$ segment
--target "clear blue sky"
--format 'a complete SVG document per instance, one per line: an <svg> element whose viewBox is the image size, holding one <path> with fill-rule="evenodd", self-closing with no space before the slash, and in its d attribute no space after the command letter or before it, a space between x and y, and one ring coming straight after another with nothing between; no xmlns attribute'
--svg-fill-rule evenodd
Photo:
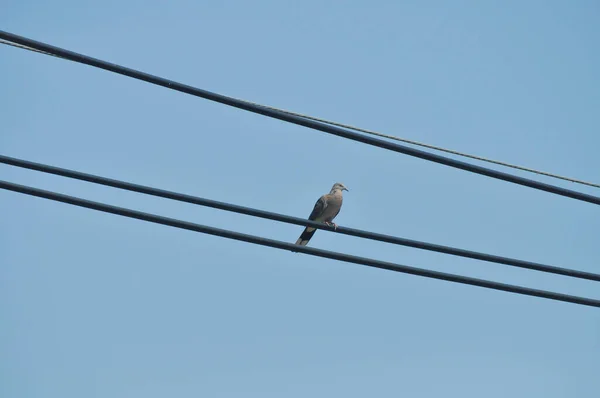
<svg viewBox="0 0 600 398"><path fill-rule="evenodd" d="M7 397L330 397L399 396L422 397L596 397L600 386L600 310L384 271L231 241L0 191L0 396ZM596 1L378 1L172 1L151 5L144 1L3 1L0 29L217 92L451 148L599 182L600 8ZM339 180L350 188L337 222L345 226L600 273L599 207L445 167L220 105L93 68L0 45L0 150L2 154L305 218L318 197ZM319 231L310 246L600 299L597 284L379 243ZM302 228L153 198L2 166L1 179L201 223L293 242ZM600 191L556 183L599 195Z"/></svg>

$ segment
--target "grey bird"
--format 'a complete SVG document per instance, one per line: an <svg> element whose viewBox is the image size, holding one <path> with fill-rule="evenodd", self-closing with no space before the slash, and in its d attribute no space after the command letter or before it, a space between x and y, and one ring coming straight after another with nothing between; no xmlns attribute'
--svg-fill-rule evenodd
<svg viewBox="0 0 600 398"><path fill-rule="evenodd" d="M343 198L342 192L348 190L343 183L335 183L332 188L329 194L326 194L320 197L316 203L308 219L317 222L322 222L328 225L332 225L337 229L337 225L333 221L341 209ZM297 245L305 246L316 232L316 228L306 227L301 235L296 242Z"/></svg>

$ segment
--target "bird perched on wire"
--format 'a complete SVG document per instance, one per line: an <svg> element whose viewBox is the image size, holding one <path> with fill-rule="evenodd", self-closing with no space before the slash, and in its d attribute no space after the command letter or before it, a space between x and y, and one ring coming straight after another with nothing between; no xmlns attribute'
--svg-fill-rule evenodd
<svg viewBox="0 0 600 398"><path fill-rule="evenodd" d="M333 221L339 212L341 208L343 200L343 191L348 191L344 184L340 183L335 183L332 188L329 194L326 194L320 197L316 203L308 219L317 222L322 222L328 225L332 225L337 229L337 225ZM296 242L297 245L306 246L316 231L316 229L311 227L306 227L301 235Z"/></svg>

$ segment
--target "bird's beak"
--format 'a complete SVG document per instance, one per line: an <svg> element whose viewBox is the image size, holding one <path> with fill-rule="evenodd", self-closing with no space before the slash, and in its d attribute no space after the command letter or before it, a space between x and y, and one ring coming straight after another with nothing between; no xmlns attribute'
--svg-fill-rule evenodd
<svg viewBox="0 0 600 398"><path fill-rule="evenodd" d="M349 191L345 186L342 190L348 191L349 193Z"/></svg>

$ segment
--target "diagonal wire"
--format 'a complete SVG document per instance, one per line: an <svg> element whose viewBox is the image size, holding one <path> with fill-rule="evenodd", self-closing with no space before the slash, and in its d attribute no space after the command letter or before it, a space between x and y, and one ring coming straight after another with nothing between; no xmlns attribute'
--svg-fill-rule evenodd
<svg viewBox="0 0 600 398"><path fill-rule="evenodd" d="M42 54L52 56L58 58L65 59L61 57L53 54L23 45L22 45L5 40L0 39L0 44L3 44L11 46L17 48L23 49Z"/></svg>
<svg viewBox="0 0 600 398"><path fill-rule="evenodd" d="M589 182L582 180L564 176L535 169L474 155L424 143L379 132L333 121L291 111L266 105L259 104L248 100L238 99L239 100L254 105L300 117L319 122L372 135L418 146L472 159L502 166L532 173L583 185L600 188L600 184Z"/></svg>
<svg viewBox="0 0 600 398"><path fill-rule="evenodd" d="M469 285L519 294L595 307L600 307L600 300L514 285L436 271L388 262L336 252L313 248L236 232L142 212L83 199L0 180L0 188L11 191L69 204L85 208L150 222L198 232L202 233L279 249L293 251L320 257L393 271Z"/></svg>
<svg viewBox="0 0 600 398"><path fill-rule="evenodd" d="M125 190L218 209L292 224L305 226L332 231L347 235L378 241L448 254L468 258L502 264L527 269L595 281L600 281L600 275L593 273L548 265L466 250L398 237L338 226L337 230L325 224L289 216L212 200L117 180L25 160L0 155L0 163L93 183Z"/></svg>
<svg viewBox="0 0 600 398"><path fill-rule="evenodd" d="M570 182L597 188L600 188L600 184L590 182L579 179L563 176L557 174L496 160L450 149L400 137L375 131L333 121L267 105L257 103L247 100L236 98L239 101L252 105L280 112L318 122L364 133L405 143L455 155L480 161L515 169ZM67 60L69 59L33 48L4 40L0 40L0 43Z"/></svg>
<svg viewBox="0 0 600 398"><path fill-rule="evenodd" d="M140 80L223 104L291 123L303 126L337 136L426 160L493 178L498 179L582 201L600 205L600 197L583 193L525 178L453 159L375 138L330 125L287 113L255 105L230 97L191 86L125 67L30 39L0 30L0 39L7 40L45 52L50 53L61 58L88 65Z"/></svg>

